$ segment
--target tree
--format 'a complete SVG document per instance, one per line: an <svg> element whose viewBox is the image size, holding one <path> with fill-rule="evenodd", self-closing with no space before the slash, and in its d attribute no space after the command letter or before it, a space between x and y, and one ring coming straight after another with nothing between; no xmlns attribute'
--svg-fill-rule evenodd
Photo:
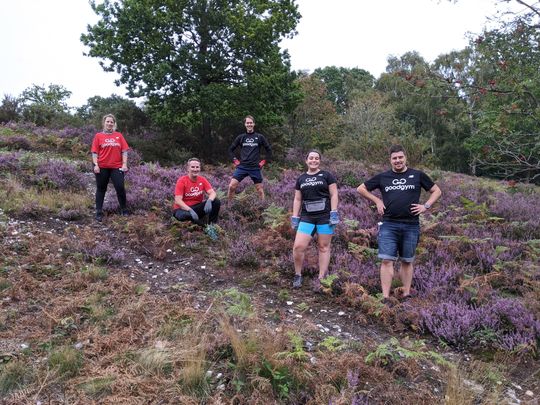
<svg viewBox="0 0 540 405"><path fill-rule="evenodd" d="M15 97L5 94L3 98L2 103L0 106L0 123L5 123L11 121L18 121L21 116L21 108L19 99Z"/></svg>
<svg viewBox="0 0 540 405"><path fill-rule="evenodd" d="M43 126L55 123L61 125L72 120L67 102L67 100L73 93L61 85L51 84L47 88L34 84L23 91L19 99L22 104L22 113L24 120Z"/></svg>
<svg viewBox="0 0 540 405"><path fill-rule="evenodd" d="M120 76L118 82L127 85L129 97L147 97L149 110L160 125L171 128L180 127L189 128L204 146L213 145L219 138L219 131L229 127L247 113L256 115L258 126L280 123L285 112L292 111L298 99L294 95L294 77L290 72L288 53L279 50L279 41L286 37L292 37L300 16L293 0L105 0L101 3L91 2L92 8L102 18L97 24L88 27L88 33L81 36L82 42L90 48L88 55L102 59L101 64L105 71L116 71Z"/></svg>
<svg viewBox="0 0 540 405"><path fill-rule="evenodd" d="M86 104L79 108L77 114L83 119L90 122L99 128L101 127L101 120L104 115L111 113L116 117L118 123L118 127L120 131L133 134L149 124L148 118L144 111L136 105L137 104L133 101L114 94L108 97L95 96L88 99Z"/></svg>
<svg viewBox="0 0 540 405"><path fill-rule="evenodd" d="M350 105L351 100L356 94L365 92L373 88L375 80L373 76L368 72L362 69L356 68L349 68L331 66L327 67L314 69L313 75L325 83L327 90L327 97L335 106L337 111L342 115Z"/></svg>
<svg viewBox="0 0 540 405"><path fill-rule="evenodd" d="M339 117L333 104L327 99L326 86L321 80L313 75L302 77L298 80L303 97L302 102L295 108L291 121L291 137L289 141L291 146L300 148L306 150L310 148L317 148L323 151L336 145L337 137L337 126L339 121Z"/></svg>

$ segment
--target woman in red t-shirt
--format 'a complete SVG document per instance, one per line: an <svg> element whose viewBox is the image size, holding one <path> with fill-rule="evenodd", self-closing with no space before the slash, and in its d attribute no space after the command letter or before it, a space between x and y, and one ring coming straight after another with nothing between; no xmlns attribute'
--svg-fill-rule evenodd
<svg viewBox="0 0 540 405"><path fill-rule="evenodd" d="M128 215L126 204L126 193L124 185L124 177L127 170L127 152L129 147L122 134L116 131L116 118L111 114L107 114L102 118L103 131L96 134L93 140L91 149L95 175L96 179L96 221L102 221L103 217L103 203L110 178L116 191L122 215Z"/></svg>

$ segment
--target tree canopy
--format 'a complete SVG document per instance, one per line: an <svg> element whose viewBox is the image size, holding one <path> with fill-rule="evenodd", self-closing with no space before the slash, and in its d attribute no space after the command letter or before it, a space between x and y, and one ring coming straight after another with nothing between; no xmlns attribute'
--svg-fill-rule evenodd
<svg viewBox="0 0 540 405"><path fill-rule="evenodd" d="M280 123L284 111L291 111L297 101L294 95L294 78L290 71L288 54L279 49L280 40L294 35L300 15L293 0L129 0L123 1L105 0L99 3L91 1L92 9L102 18L81 37L82 42L89 47L88 55L100 58L100 63L105 71L116 71L120 76L118 82L126 85L129 96L146 96L150 111L158 123L172 128L180 126L204 137L207 142L217 137L216 131L233 122L237 122L247 113L255 115L259 125Z"/></svg>

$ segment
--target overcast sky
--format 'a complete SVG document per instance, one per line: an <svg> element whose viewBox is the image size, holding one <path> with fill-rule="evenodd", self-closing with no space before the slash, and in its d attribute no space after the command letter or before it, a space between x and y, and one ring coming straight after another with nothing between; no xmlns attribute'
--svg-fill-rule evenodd
<svg viewBox="0 0 540 405"><path fill-rule="evenodd" d="M426 60L431 61L440 54L464 48L467 44L466 32L479 33L486 22L486 17L494 14L494 0L459 0L457 4L444 0L297 0L302 18L297 28L299 34L291 40L286 40L283 45L290 52L293 70L313 70L318 67L331 66L358 67L368 71L377 77L385 70L387 57L391 55L399 56L408 51L417 50ZM80 34L86 31L86 26L97 22L97 17L91 9L87 0L0 0L0 49L2 56L0 67L0 95L9 94L16 97L26 88L34 84L43 85L60 84L74 93L69 101L72 106L81 106L90 97L97 95L106 97L114 93L125 96L125 91L115 86L116 74L103 72L96 59L83 56L84 48L80 41Z"/></svg>

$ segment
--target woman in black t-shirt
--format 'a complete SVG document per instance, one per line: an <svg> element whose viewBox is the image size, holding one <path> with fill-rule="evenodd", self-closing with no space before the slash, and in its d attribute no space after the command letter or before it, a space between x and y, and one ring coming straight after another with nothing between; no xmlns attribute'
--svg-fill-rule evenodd
<svg viewBox="0 0 540 405"><path fill-rule="evenodd" d="M320 280L327 276L330 257L330 247L335 225L339 223L339 216L337 211L338 201L338 196L336 180L332 174L320 169L321 156L318 151L310 151L306 158L307 172L303 174L297 179L291 221L292 228L297 230L293 250L295 273L293 284L293 288L300 288L302 283L302 267L306 250L313 236L317 234L317 240L319 256L319 277L315 280L314 291L320 291Z"/></svg>

